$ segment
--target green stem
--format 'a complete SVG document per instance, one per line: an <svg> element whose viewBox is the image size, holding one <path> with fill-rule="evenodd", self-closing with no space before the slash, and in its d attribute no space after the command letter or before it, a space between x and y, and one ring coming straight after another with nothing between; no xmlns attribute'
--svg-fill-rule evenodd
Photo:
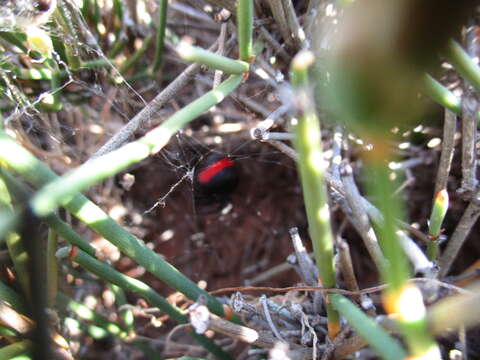
<svg viewBox="0 0 480 360"><path fill-rule="evenodd" d="M397 219L401 219L400 199L392 197L396 189L396 182L390 180L390 171L383 161L368 163L369 182L367 183L369 192L374 198L379 199L376 204L383 216L383 223L378 227L376 232L379 236L379 243L387 262L386 266L382 269L380 269L383 279L393 291L400 290L406 282L410 276L410 270L406 256L398 238L397 232ZM378 149L373 151L382 151Z"/></svg>
<svg viewBox="0 0 480 360"><path fill-rule="evenodd" d="M446 56L455 68L460 74L463 77L471 83L477 91L480 91L480 68L472 59L464 49L454 40L449 40L446 52Z"/></svg>
<svg viewBox="0 0 480 360"><path fill-rule="evenodd" d="M449 109L455 113L460 115L461 109L461 100L456 96L449 90L436 80L426 73L424 76L423 83L425 92L435 101L439 104Z"/></svg>
<svg viewBox="0 0 480 360"><path fill-rule="evenodd" d="M250 62L253 54L252 40L253 28L253 0L238 0L237 9L237 19L240 59L246 62ZM278 6L282 6L279 3Z"/></svg>
<svg viewBox="0 0 480 360"><path fill-rule="evenodd" d="M71 189L56 200L62 200L67 209L74 215L116 246L124 253L134 259L148 271L195 302L201 294L208 298L208 305L211 311L220 316L224 315L223 306L217 299L198 287L160 256L147 247L145 243L120 226L97 206L82 195L72 195L77 191L95 182L90 177L102 169L113 165L115 170L102 171L102 176L109 176L133 163L131 153L123 147L115 151L107 154L84 165L90 175L86 178L81 172L71 178L78 184L74 187L69 179L66 186ZM137 147L147 147L147 151L142 150L146 157L148 153L158 151L178 129L210 107L218 103L230 92L240 84L241 76L233 76L221 85L178 112L163 124L148 134L138 142L132 144ZM11 167L35 185L39 186L60 181L54 173L22 147L16 143L8 136L0 131L0 146L3 150L0 154L0 164ZM32 207L36 213L46 215L55 207L55 201L51 201L42 195L36 200L41 199L40 204L45 204L43 199L47 200L47 208L36 205L32 201ZM46 192L54 194L62 188L55 186ZM138 159L138 152L133 155L133 159ZM121 157L117 156L120 150Z"/></svg>
<svg viewBox="0 0 480 360"><path fill-rule="evenodd" d="M77 30L73 24L71 20L70 14L66 13L68 11L64 5L60 4L56 8L53 15L55 22L59 24L62 29L64 34L69 34L74 38L72 39L78 40L76 34ZM79 45L75 44L72 44L69 42L62 42L65 49L65 53L69 69L74 70L78 69L81 63L81 59L80 54L74 47Z"/></svg>
<svg viewBox="0 0 480 360"><path fill-rule="evenodd" d="M72 251L67 248L62 248L56 253L59 258L68 257L89 271L106 281L120 287L125 290L131 291L138 294L148 301L151 306L156 306L167 314L171 319L180 324L188 323L188 317L177 308L171 305L166 299L161 296L148 285L143 282L125 275L115 270L108 265L93 258L80 250L76 251ZM223 359L230 359L229 355L219 348L209 339L203 336L192 333L192 336L215 355Z"/></svg>
<svg viewBox="0 0 480 360"><path fill-rule="evenodd" d="M164 259L146 246L144 242L134 236L120 226L102 210L82 195L75 193L93 184L124 169L130 165L145 158L151 153L159 151L180 128L212 106L219 103L240 84L242 76L232 76L223 83L178 112L164 123L151 131L138 141L129 144L83 165L60 179L47 167L4 133L0 131L0 146L2 150L0 154L0 165L10 167L38 187L49 184L39 191L31 202L31 207L36 214L43 217L50 213L60 202L77 217L117 247L125 254L134 259L154 275L195 302L199 295L207 296L209 309L220 317L224 315L223 306L217 299L198 287ZM63 193L58 196L59 191Z"/></svg>
<svg viewBox="0 0 480 360"><path fill-rule="evenodd" d="M339 294L332 294L330 297L334 307L345 317L348 322L370 345L377 353L385 359L392 360L401 360L406 358L407 354L398 341L392 337L373 320L367 316L353 303L345 297Z"/></svg>
<svg viewBox="0 0 480 360"><path fill-rule="evenodd" d="M0 31L0 38L1 38L22 50L23 54L28 52L28 48L24 45L24 41L26 40L26 36L23 34L19 34L8 31L8 32L4 31Z"/></svg>
<svg viewBox="0 0 480 360"><path fill-rule="evenodd" d="M134 314L131 308L126 308L121 310L120 309L120 314L122 321L126 328L129 333L133 333L135 329L134 326ZM114 293L115 297L115 301L118 307L121 307L129 304L126 297L124 290L120 287L111 283L110 289Z"/></svg>
<svg viewBox="0 0 480 360"><path fill-rule="evenodd" d="M26 304L23 297L22 297L16 292L7 285L0 281L0 299L10 304L11 307L18 312L24 314L28 314Z"/></svg>
<svg viewBox="0 0 480 360"><path fill-rule="evenodd" d="M58 263L55 255L58 245L58 237L56 233L50 228L48 232L47 245L47 260L46 269L47 273L46 277L47 283L47 307L54 308L55 304L55 300L58 288L58 271L59 273Z"/></svg>
<svg viewBox="0 0 480 360"><path fill-rule="evenodd" d="M319 269L322 286L330 288L336 287L334 262L333 257L333 240L324 174L326 166L322 148L320 124L316 115L308 89L308 70L313 63L313 55L309 52L303 51L296 55L292 63L292 81L297 93L297 98L302 107L298 122L295 128L295 147L298 153L297 165L299 169L308 221L310 236L313 246L316 263ZM339 330L339 315L327 300L327 312L330 336L335 337Z"/></svg>
<svg viewBox="0 0 480 360"><path fill-rule="evenodd" d="M12 197L7 183L2 176L0 178L0 208L5 215L2 218L5 227L2 229L0 234L2 238L5 238L9 254L14 266L18 281L24 293L29 297L30 295L30 285L29 260L29 256L18 232L13 231L11 226L20 224L13 209L12 202Z"/></svg>
<svg viewBox="0 0 480 360"><path fill-rule="evenodd" d="M402 218L402 203L398 196L393 195L398 187L397 182L390 180L390 171L383 160L390 159L387 153L377 154L378 158L370 159L367 169L369 174L368 193L378 200L376 204L384 217L383 224L377 228L380 245L388 263L381 270L381 275L388 286L383 295L384 306L388 312L399 317L402 332L412 355L435 359L439 358L439 349L433 338L427 330L425 316L425 308L420 290L414 285L409 284L410 268L396 231L396 220ZM381 152L382 148L377 148L376 152Z"/></svg>
<svg viewBox="0 0 480 360"><path fill-rule="evenodd" d="M88 321L106 330L111 334L118 336L120 338L125 338L128 334L127 330L118 324L110 321L105 317L90 309L84 305L72 299L64 294L60 292L57 295L57 300L58 306L62 309L75 313L80 319ZM90 255L84 254L88 257Z"/></svg>
<svg viewBox="0 0 480 360"><path fill-rule="evenodd" d="M155 73L159 71L161 67L162 63L164 48L164 42L167 19L167 14L168 0L159 0L159 12L158 25L156 39L156 45L155 52L154 61L152 69L153 73Z"/></svg>
<svg viewBox="0 0 480 360"><path fill-rule="evenodd" d="M143 42L141 47L126 61L122 65L119 70L121 74L124 74L131 68L142 58L149 47L153 39L153 35L149 35Z"/></svg>
<svg viewBox="0 0 480 360"><path fill-rule="evenodd" d="M72 229L70 225L60 219L56 214L53 213L42 219L48 226L61 236L69 243L78 247L92 256L96 258L96 250L85 240ZM8 189L18 202L26 202L31 197L31 193L25 188L27 187L2 168L0 168L0 179L3 179Z"/></svg>
<svg viewBox="0 0 480 360"><path fill-rule="evenodd" d="M9 360L28 351L32 350L32 342L29 340L24 340L2 347L0 350L0 360Z"/></svg>
<svg viewBox="0 0 480 360"><path fill-rule="evenodd" d="M243 61L230 59L224 56L219 55L198 47L192 46L185 42L181 42L177 48L178 53L182 59L192 62L196 62L224 72L228 74L241 74L249 71L249 64Z"/></svg>
<svg viewBox="0 0 480 360"><path fill-rule="evenodd" d="M431 240L427 245L427 255L429 259L433 261L437 261L438 256L439 252L439 241L437 240Z"/></svg>
<svg viewBox="0 0 480 360"><path fill-rule="evenodd" d="M104 179L114 175L131 165L137 163L152 154L158 152L179 129L211 107L219 103L241 83L241 75L234 75L218 86L176 113L161 125L147 133L144 137L134 142L127 144L122 147L103 156L95 159L71 171L47 185L36 194L31 202L32 209L39 216L45 216L50 213L60 204L68 203L74 194ZM15 162L15 157L10 156L11 161ZM8 139L0 136L0 145L2 142L1 138ZM5 143L12 144L9 140Z"/></svg>

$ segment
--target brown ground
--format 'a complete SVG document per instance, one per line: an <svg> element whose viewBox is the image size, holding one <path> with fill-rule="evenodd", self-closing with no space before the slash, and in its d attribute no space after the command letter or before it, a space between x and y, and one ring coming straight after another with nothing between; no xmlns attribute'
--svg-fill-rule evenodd
<svg viewBox="0 0 480 360"><path fill-rule="evenodd" d="M247 131L265 117L247 108L243 101L234 99L223 102L216 110L225 116L227 122L241 123L243 131L231 134L219 134L209 114L191 124L191 136L183 135L158 155L145 161L128 171L136 177L133 186L128 192L120 186L123 173L90 191L88 196L108 211L119 205L126 207L126 213L118 219L194 282L205 281L209 290L244 285L283 261L293 251L287 230L294 226L299 227L305 246L309 246L302 195L294 163L286 156L267 144L249 141ZM58 117L44 122L27 121L21 126L36 148L36 154L45 158L55 170L61 173L82 163L103 143L144 106L129 89L113 86L109 78L100 72L78 74L76 79L102 87L100 94L86 92L89 100L85 102L85 108L68 109L58 113ZM188 177L179 182L194 165L192 152L206 153L213 135L219 135L223 142L213 150L240 157L240 184L231 197L232 210L223 215L218 211L209 213L194 203L193 186ZM416 140L416 150L405 154L404 159L423 157L426 162L412 169L413 181L406 189L406 201L411 222L419 222L421 230L425 232L432 196L438 149L427 149L426 144L432 137L441 135L442 114L438 111L432 115L432 132L420 136ZM335 229L342 229L341 236L349 242L356 273L361 287L376 285L377 273L358 235L344 220L345 216L334 205L333 224ZM219 26L192 20L188 16L172 10L169 25L178 36L192 36L198 45L207 48L217 39ZM146 124L138 136L211 88L201 81L212 77L212 71L201 73L156 115L151 124ZM153 79L133 84L136 90L148 89L141 93L147 102L174 79L185 67L178 59L171 49L167 49L161 82ZM264 107L267 111L273 111L280 103L272 88L252 74L250 79L240 87L240 93ZM445 224L445 236L451 235L465 208L465 203L455 194L460 178L458 148L449 187L451 205ZM164 296L171 296L173 291L157 279L148 274L128 257L113 258L117 269L129 275L143 280ZM452 274L458 274L480 257L480 243L477 238L480 229L477 223L452 269ZM278 287L293 286L301 280L296 273L288 270L257 284ZM145 327L142 331L150 336L163 339L173 326L157 329L139 317L137 321ZM277 27L268 14L261 19L273 36L280 40ZM159 206L150 213L144 213L156 202L177 185L165 200L165 206ZM100 136L90 131L91 125L101 125L106 133ZM330 149L329 125L324 130L325 149ZM288 64L280 61L275 68L288 75ZM84 85L81 81L66 88L73 93ZM98 311L113 314L113 308L99 304ZM225 52L229 57L238 58L233 46ZM104 289L98 285L92 292L99 298ZM303 14L306 2L298 2L297 10ZM102 242L106 255L116 252ZM67 154L73 162L69 163L60 161ZM88 233L87 238L100 242L94 235ZM94 348L91 352L98 358L99 350ZM80 292L86 289L85 285L74 289ZM152 51L146 54L146 61L153 56ZM274 54L267 46L266 54ZM137 297L129 296L133 304ZM355 153L350 160L356 161ZM133 40L129 47L133 50ZM281 127L277 131L287 131Z"/></svg>

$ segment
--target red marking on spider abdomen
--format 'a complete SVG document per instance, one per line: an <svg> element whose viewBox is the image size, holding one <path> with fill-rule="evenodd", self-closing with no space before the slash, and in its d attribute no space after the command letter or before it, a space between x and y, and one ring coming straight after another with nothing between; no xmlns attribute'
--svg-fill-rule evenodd
<svg viewBox="0 0 480 360"><path fill-rule="evenodd" d="M201 183L205 184L209 182L218 174L225 169L233 166L235 162L231 159L227 158L223 158L215 162L207 167L199 173L198 177L198 181Z"/></svg>

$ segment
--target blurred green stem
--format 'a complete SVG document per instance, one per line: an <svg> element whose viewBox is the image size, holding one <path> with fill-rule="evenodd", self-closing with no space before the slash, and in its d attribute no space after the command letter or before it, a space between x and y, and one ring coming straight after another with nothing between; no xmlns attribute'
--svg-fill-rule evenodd
<svg viewBox="0 0 480 360"><path fill-rule="evenodd" d="M47 275L46 273L47 287L47 307L54 308L56 300L56 296L58 288L58 272L59 270L57 260L55 255L58 245L58 237L56 233L50 228L48 231L47 246L47 260L46 267Z"/></svg>
<svg viewBox="0 0 480 360"><path fill-rule="evenodd" d="M398 341L392 337L373 320L366 315L353 303L345 297L339 294L331 294L330 298L334 307L345 317L348 322L372 347L377 353L385 359L392 360L399 360L407 358L407 354Z"/></svg>
<svg viewBox="0 0 480 360"><path fill-rule="evenodd" d="M11 307L18 312L23 314L28 315L27 308L24 298L22 297L16 292L7 285L0 280L0 299L10 304Z"/></svg>
<svg viewBox="0 0 480 360"><path fill-rule="evenodd" d="M447 59L451 62L454 67L460 74L463 77L471 83L477 91L480 91L480 68L473 60L468 54L456 41L451 39L448 43L446 54Z"/></svg>
<svg viewBox="0 0 480 360"><path fill-rule="evenodd" d="M190 45L185 42L181 42L177 48L177 51L182 59L192 62L196 62L224 72L228 74L241 74L249 71L249 64L243 61L230 59L226 57L195 46Z"/></svg>
<svg viewBox="0 0 480 360"><path fill-rule="evenodd" d="M164 42L167 19L167 15L168 1L166 0L158 0L159 4L159 10L158 25L156 37L156 45L155 52L154 61L152 69L153 73L155 73L159 71L161 67L162 63L164 48Z"/></svg>
<svg viewBox="0 0 480 360"><path fill-rule="evenodd" d="M72 229L70 225L60 219L56 214L53 213L42 219L48 226L61 236L69 243L78 247L89 254L94 257L96 256L96 250L85 240ZM26 202L31 197L31 193L25 188L27 187L2 168L0 168L0 179L3 179L9 190L18 202Z"/></svg>
<svg viewBox="0 0 480 360"><path fill-rule="evenodd" d="M383 224L377 228L377 232L381 248L388 262L381 270L382 278L389 285L383 294L383 304L389 314L399 317L402 331L412 356L424 356L429 359L439 359L439 349L433 338L427 330L425 316L425 307L420 290L414 285L407 283L410 276L410 270L406 255L403 250L396 229L397 219L402 219L403 212L401 199L396 194L398 181L392 179L391 171L386 164L391 160L391 155L388 149L387 138L378 138L371 153L367 159L367 171L369 175L367 185L369 194L377 199L376 203L384 218Z"/></svg>
<svg viewBox="0 0 480 360"><path fill-rule="evenodd" d="M397 188L396 186L397 182L390 179L390 175L391 171L383 160L384 159L380 158L368 163L368 189L370 194L379 201L375 204L383 215L383 224L376 231L379 236L379 243L383 253L387 261L386 267L380 270L384 281L389 284L393 291L400 290L410 276L408 261L398 238L396 223L397 219L401 219L400 199L397 197L392 197ZM382 152L382 149L375 149L371 151Z"/></svg>
<svg viewBox="0 0 480 360"><path fill-rule="evenodd" d="M0 234L1 235L5 236L8 252L14 266L17 279L25 295L30 299L30 277L28 265L29 263L29 256L18 232L8 229L4 229L6 234ZM6 215L2 217L4 221L6 219L9 221L4 225L18 225L19 222L16 218L11 201L12 197L10 195L8 186L3 177L0 177L0 208Z"/></svg>
<svg viewBox="0 0 480 360"><path fill-rule="evenodd" d="M78 317L82 319L90 322L106 330L111 334L115 335L122 339L122 338L126 338L128 334L126 329L123 328L118 324L109 320L105 317L90 309L84 305L72 299L64 294L60 292L57 295L57 301L59 308L75 313Z"/></svg>
<svg viewBox="0 0 480 360"><path fill-rule="evenodd" d="M426 93L435 101L439 104L449 109L458 115L461 111L461 100L456 96L449 90L436 80L429 75L425 73L423 80L423 85Z"/></svg>
<svg viewBox="0 0 480 360"><path fill-rule="evenodd" d="M134 326L134 314L131 308L126 307L120 311L120 316L124 325L129 333L133 333L135 329ZM120 287L111 283L110 288L115 296L116 305L120 308L129 304L126 297L124 290Z"/></svg>
<svg viewBox="0 0 480 360"><path fill-rule="evenodd" d="M24 353L32 349L32 342L29 340L23 340L0 348L0 360L10 360L15 357Z"/></svg>
<svg viewBox="0 0 480 360"><path fill-rule="evenodd" d="M153 36L149 35L146 39L144 39L142 44L140 48L130 57L121 65L119 70L122 75L123 75L135 65L144 55L153 40Z"/></svg>

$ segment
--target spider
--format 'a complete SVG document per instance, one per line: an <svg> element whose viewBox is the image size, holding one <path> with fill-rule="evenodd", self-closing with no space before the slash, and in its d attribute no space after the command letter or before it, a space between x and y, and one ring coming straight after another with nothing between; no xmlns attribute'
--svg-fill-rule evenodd
<svg viewBox="0 0 480 360"><path fill-rule="evenodd" d="M216 212L225 206L228 202L232 193L238 185L239 181L239 172L238 165L235 160L230 156L218 153L212 153L199 163L196 167L194 173L194 196L195 204L201 208L202 212Z"/></svg>

